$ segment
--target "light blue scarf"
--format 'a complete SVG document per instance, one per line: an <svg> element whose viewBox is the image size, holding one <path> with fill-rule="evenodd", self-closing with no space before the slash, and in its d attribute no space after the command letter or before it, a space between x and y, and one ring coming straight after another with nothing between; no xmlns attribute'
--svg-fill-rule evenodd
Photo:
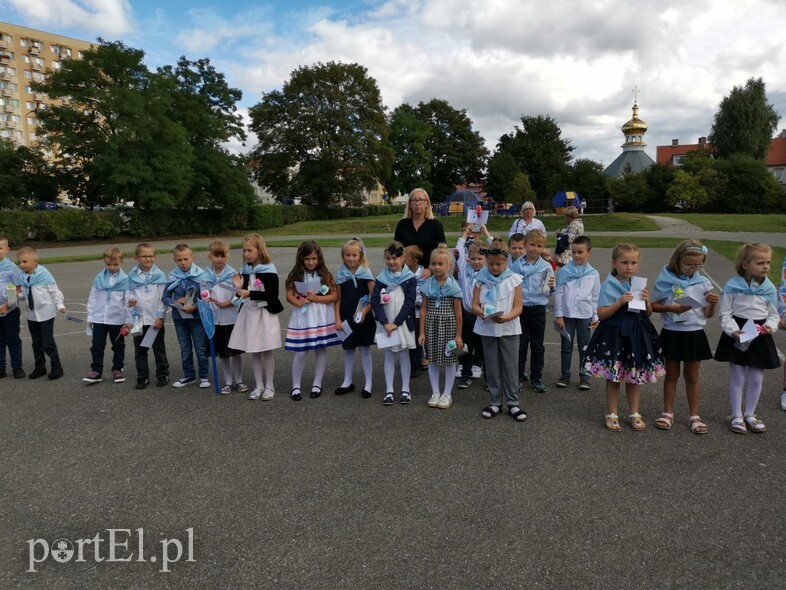
<svg viewBox="0 0 786 590"><path fill-rule="evenodd" d="M6 272L12 269L17 268L16 265L11 262L8 258L4 258L0 263L0 272Z"/></svg>
<svg viewBox="0 0 786 590"><path fill-rule="evenodd" d="M605 307L613 304L624 294L630 291L630 283L626 281L622 281L616 277L609 273L601 286L598 305L600 307Z"/></svg>
<svg viewBox="0 0 786 590"><path fill-rule="evenodd" d="M667 266L664 266L656 280L652 297L652 301L661 301L674 294L674 287L682 289L705 282L709 283L709 280L698 272L695 272L690 278L686 275L677 276L669 270Z"/></svg>
<svg viewBox="0 0 786 590"><path fill-rule="evenodd" d="M241 274L246 275L255 274L259 274L272 273L277 274L277 270L274 264L270 263L258 264L252 267L252 265L247 263L242 266Z"/></svg>
<svg viewBox="0 0 786 590"><path fill-rule="evenodd" d="M32 274L28 275L25 273L23 276L24 280L22 286L26 298L29 299L30 288L37 286L44 286L57 283L51 273L43 266L39 264L34 270Z"/></svg>
<svg viewBox="0 0 786 590"><path fill-rule="evenodd" d="M527 263L525 266L525 256L522 256L511 264L511 270L523 276L524 280L527 281L533 276L544 271L551 271L552 269L550 264L540 257L533 264Z"/></svg>
<svg viewBox="0 0 786 590"><path fill-rule="evenodd" d="M488 290L485 297L484 304L495 305L498 298L498 287L505 279L515 274L511 269L507 268L495 277L486 266L479 271L475 277L475 281L480 284L488 286Z"/></svg>
<svg viewBox="0 0 786 590"><path fill-rule="evenodd" d="M368 267L366 267L359 265L353 274L346 266L342 264L337 273L336 278L336 284L339 285L350 280L352 281L354 286L357 287L357 279L368 280L374 280L374 278Z"/></svg>
<svg viewBox="0 0 786 590"><path fill-rule="evenodd" d="M759 296L764 298L777 310L777 301L776 290L773 284L766 276L764 280L761 284L757 284L752 280L749 285L743 277L738 275L730 279L723 288L723 293L730 294L746 294Z"/></svg>
<svg viewBox="0 0 786 590"><path fill-rule="evenodd" d="M168 279L170 282L165 291L169 291L175 289L179 283L185 288L186 283L189 279L194 282L199 283L204 271L196 264L192 264L188 271L183 271L178 267L171 271Z"/></svg>
<svg viewBox="0 0 786 590"><path fill-rule="evenodd" d="M400 273L393 273L390 269L386 267L377 275L376 279L386 286L388 292L406 281L415 277L414 273L409 268L405 266Z"/></svg>
<svg viewBox="0 0 786 590"><path fill-rule="evenodd" d="M210 266L205 269L201 278L203 282L205 282L208 289L211 289L219 283L225 283L232 284L232 278L236 272L234 268L226 264L220 275L216 275L214 268Z"/></svg>
<svg viewBox="0 0 786 590"><path fill-rule="evenodd" d="M578 265L571 259L567 264L562 267L557 274L556 285L559 286L568 282L571 281L580 279L586 276L599 275L598 271L588 263L584 265Z"/></svg>
<svg viewBox="0 0 786 590"><path fill-rule="evenodd" d="M162 284L166 284L169 282L163 272L154 264L148 272L146 277L143 278L138 265L134 266L128 275L129 281L135 285L144 286L146 293L149 289L149 285Z"/></svg>
<svg viewBox="0 0 786 590"><path fill-rule="evenodd" d="M93 282L93 287L99 291L104 291L106 295L106 301L109 303L112 291L127 291L130 287L128 277L122 269L119 269L117 273L117 279L114 285L110 285L111 274L107 268L97 274Z"/></svg>
<svg viewBox="0 0 786 590"><path fill-rule="evenodd" d="M439 308L443 298L462 298L463 294L461 288L452 276L447 276L445 283L441 287L433 274L426 282L424 286L421 290L421 293L430 299L435 299L435 307Z"/></svg>

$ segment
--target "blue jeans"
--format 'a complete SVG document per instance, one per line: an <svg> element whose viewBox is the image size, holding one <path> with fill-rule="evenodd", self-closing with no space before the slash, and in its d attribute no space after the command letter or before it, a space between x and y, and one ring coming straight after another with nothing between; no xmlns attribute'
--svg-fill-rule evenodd
<svg viewBox="0 0 786 590"><path fill-rule="evenodd" d="M572 318L564 317L563 319L567 333L571 335L571 341L561 336L561 376L569 379L571 374L571 367L573 343L577 343L579 354L579 365L580 369L579 373L581 378L590 377L584 366L586 351L586 347L590 337L590 330L591 318Z"/></svg>
<svg viewBox="0 0 786 590"><path fill-rule="evenodd" d="M181 358L184 376L190 379L196 377L193 359L193 351L196 350L196 353L200 379L206 379L208 376L208 359L206 351L207 341L203 326L200 320L196 319L175 319L174 324L181 353Z"/></svg>

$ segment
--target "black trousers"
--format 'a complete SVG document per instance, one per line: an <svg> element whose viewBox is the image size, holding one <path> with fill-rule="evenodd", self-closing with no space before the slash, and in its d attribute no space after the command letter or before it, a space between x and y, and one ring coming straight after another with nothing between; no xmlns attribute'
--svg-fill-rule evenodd
<svg viewBox="0 0 786 590"><path fill-rule="evenodd" d="M6 348L9 350L11 367L15 369L22 367L22 342L20 336L20 310L17 306L0 319L0 371L6 371Z"/></svg>
<svg viewBox="0 0 786 590"><path fill-rule="evenodd" d="M545 354L544 339L546 320L546 306L542 305L535 306L524 306L520 321L522 332L520 339L518 368L520 377L526 370L528 351L531 347L530 373L532 379L540 379L543 371Z"/></svg>
<svg viewBox="0 0 786 590"><path fill-rule="evenodd" d="M46 359L45 355L49 357L52 370L58 369L62 369L58 351L54 337L54 318L44 321L36 321L28 320L28 327L31 335L33 352L35 364L35 368L46 368Z"/></svg>
<svg viewBox="0 0 786 590"><path fill-rule="evenodd" d="M123 325L111 325L98 323L94 323L92 327L92 344L90 349L92 358L91 369L99 373L103 372L104 353L106 344L107 336L109 339L113 353L112 364L112 370L122 370L124 366L125 344L125 338L119 334Z"/></svg>
<svg viewBox="0 0 786 590"><path fill-rule="evenodd" d="M153 343L152 347L156 369L156 377L159 379L169 377L169 365L166 352L165 339L165 329L163 325ZM149 378L148 353L149 349L141 347L141 343L150 326L143 326L143 335L137 335L133 338L135 353L135 363L137 374L137 381L142 381Z"/></svg>
<svg viewBox="0 0 786 590"><path fill-rule="evenodd" d="M458 357L462 368L462 378L466 378L471 377L472 365L483 366L483 358L482 341L480 336L474 332L474 327L476 319L475 315L469 312L463 311L462 316L463 320L462 325L462 339L467 346L468 353Z"/></svg>

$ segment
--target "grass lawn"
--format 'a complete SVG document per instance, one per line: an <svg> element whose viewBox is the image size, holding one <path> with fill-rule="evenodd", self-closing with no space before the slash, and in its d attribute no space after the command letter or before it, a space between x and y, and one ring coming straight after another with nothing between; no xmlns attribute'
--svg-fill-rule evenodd
<svg viewBox="0 0 786 590"><path fill-rule="evenodd" d="M264 237L295 235L350 235L385 234L392 236L401 217L397 215L332 220L306 221L264 231ZM601 231L650 231L659 230L658 226L643 214L620 213L608 215L587 216L583 218L586 232ZM492 234L506 234L516 217L491 216L487 227ZM564 216L547 215L540 218L550 233L564 226ZM463 218L459 216L437 218L442 222L446 232L459 232Z"/></svg>
<svg viewBox="0 0 786 590"><path fill-rule="evenodd" d="M681 214L673 214L669 213L659 215L681 219L700 227L706 231L755 232L786 232L786 214L703 214L699 213Z"/></svg>

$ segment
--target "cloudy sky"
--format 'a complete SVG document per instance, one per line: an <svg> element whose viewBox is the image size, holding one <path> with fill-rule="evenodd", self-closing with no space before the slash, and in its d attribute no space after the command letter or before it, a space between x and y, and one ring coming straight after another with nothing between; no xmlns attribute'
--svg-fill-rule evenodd
<svg viewBox="0 0 786 590"><path fill-rule="evenodd" d="M592 158L608 165L620 153L621 125L630 117L634 86L639 88L640 117L649 125L647 152L654 158L656 145L670 144L673 137L688 144L709 133L720 99L750 77L764 77L770 99L778 112L786 116L786 44L782 42L786 10L781 0L660 0L653 2L618 0L272 0L266 2L223 0L0 0L0 20L87 40L101 37L144 50L149 68L175 63L180 54L192 59L208 57L234 87L242 88L244 110L260 101L262 94L281 87L295 67L332 60L361 63L377 81L388 109L438 97L467 112L490 148L525 115L550 114L575 146L574 156Z"/></svg>

